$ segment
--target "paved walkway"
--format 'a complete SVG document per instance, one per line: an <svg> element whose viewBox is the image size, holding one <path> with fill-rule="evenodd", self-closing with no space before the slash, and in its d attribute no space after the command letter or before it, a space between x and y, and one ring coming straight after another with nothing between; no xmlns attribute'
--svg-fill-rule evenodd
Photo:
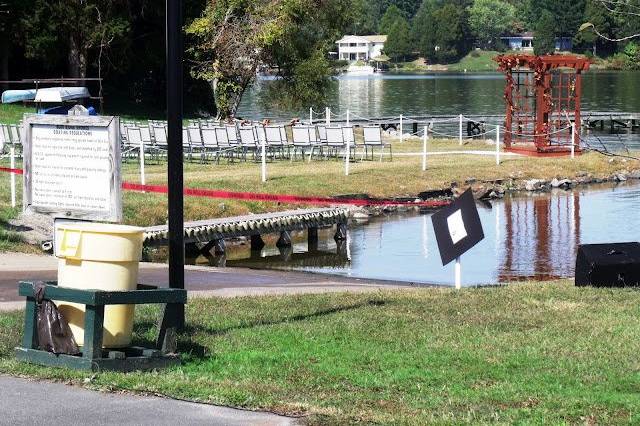
<svg viewBox="0 0 640 426"><path fill-rule="evenodd" d="M350 291L355 292L373 291L382 288L407 288L408 284L306 273L257 270L238 268L220 268L196 266L185 266L185 285L191 297L232 297L254 295L296 294ZM2 253L0 257L0 311L22 309L25 301L17 295L17 282L21 280L55 280L57 275L57 259L51 256ZM160 264L143 263L140 268L139 283L168 287L168 266Z"/></svg>
<svg viewBox="0 0 640 426"><path fill-rule="evenodd" d="M126 394L116 394L102 393L62 384L0 376L0 424L13 425L50 425L54 424L75 425L193 425L236 425L281 426L297 424L297 420L269 413L254 412L156 397L145 397Z"/></svg>

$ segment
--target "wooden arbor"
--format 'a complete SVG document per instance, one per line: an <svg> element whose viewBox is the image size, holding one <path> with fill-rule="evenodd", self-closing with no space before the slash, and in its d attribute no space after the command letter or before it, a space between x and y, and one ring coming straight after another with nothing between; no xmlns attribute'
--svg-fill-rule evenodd
<svg viewBox="0 0 640 426"><path fill-rule="evenodd" d="M518 152L534 155L565 155L571 151L572 136L571 122L575 123L575 140L578 145L581 120L581 72L589 69L590 63L586 58L568 55L552 55L540 56L518 54L514 55L501 55L495 58L500 70L505 73L507 81L504 94L506 105L506 114L504 142L507 151ZM575 150L580 151L576 145Z"/></svg>

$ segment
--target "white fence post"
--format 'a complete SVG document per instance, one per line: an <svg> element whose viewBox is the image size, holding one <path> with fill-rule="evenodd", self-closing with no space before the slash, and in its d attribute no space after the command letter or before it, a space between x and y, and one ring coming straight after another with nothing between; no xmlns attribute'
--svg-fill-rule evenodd
<svg viewBox="0 0 640 426"><path fill-rule="evenodd" d="M145 154L144 143L141 137L139 144L139 149L140 171L140 180L142 185L146 185L145 170Z"/></svg>
<svg viewBox="0 0 640 426"><path fill-rule="evenodd" d="M346 141L345 140L346 145L345 162L345 176L349 176L350 156L350 141L348 137Z"/></svg>
<svg viewBox="0 0 640 426"><path fill-rule="evenodd" d="M262 183L266 182L267 178L266 173L266 137L262 138L261 145L261 167Z"/></svg>
<svg viewBox="0 0 640 426"><path fill-rule="evenodd" d="M309 125L313 125L313 109L311 106L309 109Z"/></svg>
<svg viewBox="0 0 640 426"><path fill-rule="evenodd" d="M575 157L576 136L576 126L574 121L572 124L571 122L571 158L574 159Z"/></svg>
<svg viewBox="0 0 640 426"><path fill-rule="evenodd" d="M349 126L350 124L350 113L349 109L347 109L346 114L346 125Z"/></svg>
<svg viewBox="0 0 640 426"><path fill-rule="evenodd" d="M16 208L16 186L15 173L12 171L10 172L11 198L12 208ZM15 170L15 148L13 143L10 148L10 168Z"/></svg>
<svg viewBox="0 0 640 426"><path fill-rule="evenodd" d="M459 256L455 261L455 288L459 290L460 288L461 290L461 264Z"/></svg>
<svg viewBox="0 0 640 426"><path fill-rule="evenodd" d="M496 149L495 147L496 157L496 165L500 165L500 127L498 124L496 127L496 139L495 143Z"/></svg>
<svg viewBox="0 0 640 426"><path fill-rule="evenodd" d="M422 170L426 172L427 166L427 151L428 131L428 126L424 126L423 146L422 161Z"/></svg>
<svg viewBox="0 0 640 426"><path fill-rule="evenodd" d="M399 128L400 136L400 141L402 144L404 140L403 123L403 116L404 115L400 114Z"/></svg>
<svg viewBox="0 0 640 426"><path fill-rule="evenodd" d="M459 145L462 145L463 143L463 116L461 113L459 116Z"/></svg>
<svg viewBox="0 0 640 426"><path fill-rule="evenodd" d="M330 109L331 108L327 107L325 109L325 121L326 125L330 125Z"/></svg>

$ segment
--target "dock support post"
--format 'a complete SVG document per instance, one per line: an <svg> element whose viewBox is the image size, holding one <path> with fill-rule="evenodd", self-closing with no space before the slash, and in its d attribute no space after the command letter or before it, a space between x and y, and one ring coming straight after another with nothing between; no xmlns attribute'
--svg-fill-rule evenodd
<svg viewBox="0 0 640 426"><path fill-rule="evenodd" d="M463 143L463 116L461 113L459 116L459 145L462 145Z"/></svg>
<svg viewBox="0 0 640 426"><path fill-rule="evenodd" d="M290 246L283 246L278 248L281 259L285 262L290 262L293 254L293 248Z"/></svg>
<svg viewBox="0 0 640 426"><path fill-rule="evenodd" d="M225 254L226 249L226 245L224 239L216 239L209 242L203 246L200 250L201 254L205 255L209 255L212 249L214 249L214 254L218 256Z"/></svg>
<svg viewBox="0 0 640 426"><path fill-rule="evenodd" d="M403 115L401 114L400 113L399 126L400 142L403 143L404 141L403 122Z"/></svg>
<svg viewBox="0 0 640 426"><path fill-rule="evenodd" d="M264 248L265 244L261 237L261 235L257 234L253 235L251 235L251 251L255 251L259 252L260 251Z"/></svg>
<svg viewBox="0 0 640 426"><path fill-rule="evenodd" d="M337 224L336 228L336 232L334 236L334 240L338 241L342 241L346 240L347 236L347 226L346 222L342 222Z"/></svg>
<svg viewBox="0 0 640 426"><path fill-rule="evenodd" d="M325 109L325 121L326 125L330 125L330 109L331 108L327 107Z"/></svg>
<svg viewBox="0 0 640 426"><path fill-rule="evenodd" d="M289 231L281 231L280 236L276 244L278 248L290 247L292 245L291 236Z"/></svg>
<svg viewBox="0 0 640 426"><path fill-rule="evenodd" d="M309 125L313 125L313 109L311 106L309 109Z"/></svg>
<svg viewBox="0 0 640 426"><path fill-rule="evenodd" d="M307 231L308 235L308 252L313 252L318 250L318 240L319 242L318 233L318 228L314 227L310 227Z"/></svg>

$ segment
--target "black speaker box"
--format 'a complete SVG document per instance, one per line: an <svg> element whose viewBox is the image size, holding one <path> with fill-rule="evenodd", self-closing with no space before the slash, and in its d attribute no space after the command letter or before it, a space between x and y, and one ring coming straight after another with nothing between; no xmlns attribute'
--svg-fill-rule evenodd
<svg viewBox="0 0 640 426"><path fill-rule="evenodd" d="M640 243L636 242L628 243L594 244L587 244L579 246L576 262L575 273L575 286L616 287L635 287L640 286Z"/></svg>

